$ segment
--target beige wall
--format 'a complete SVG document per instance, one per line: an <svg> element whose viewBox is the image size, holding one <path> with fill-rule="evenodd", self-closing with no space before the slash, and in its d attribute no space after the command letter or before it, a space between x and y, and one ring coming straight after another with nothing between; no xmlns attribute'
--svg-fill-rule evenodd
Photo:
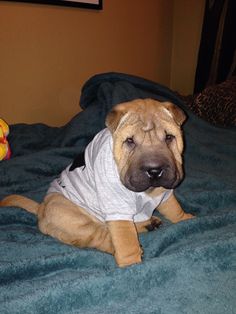
<svg viewBox="0 0 236 314"><path fill-rule="evenodd" d="M80 110L79 106L80 90L85 81L91 76L98 73L109 71L118 71L141 76L161 83L181 92L191 93L193 84L193 75L201 25L203 0L104 0L104 9L99 11L44 5L17 3L4 1L0 3L0 115L10 123L26 122L27 123L42 122L52 125L61 125L65 123Z"/></svg>
<svg viewBox="0 0 236 314"><path fill-rule="evenodd" d="M99 12L91 10L19 3L0 2L0 115L10 123L25 122L43 122L53 125L60 125L68 121L79 109L80 88L89 77L97 73L109 71L119 71L142 76L168 85L170 81L170 68L172 37L172 18L173 0L158 0L104 0L104 10Z"/></svg>
<svg viewBox="0 0 236 314"><path fill-rule="evenodd" d="M197 61L203 19L205 3L205 0L174 0L173 17L173 36L172 49L171 72L171 77L170 86L173 90L177 90L183 94L187 95L193 92L195 73Z"/></svg>

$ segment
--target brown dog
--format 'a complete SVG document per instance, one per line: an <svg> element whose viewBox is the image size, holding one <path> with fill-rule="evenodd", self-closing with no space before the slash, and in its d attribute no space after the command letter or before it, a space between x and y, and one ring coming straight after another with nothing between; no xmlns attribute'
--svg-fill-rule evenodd
<svg viewBox="0 0 236 314"><path fill-rule="evenodd" d="M10 195L0 202L0 206L16 206L21 207L37 215L39 228L42 233L50 235L65 243L83 247L95 248L114 255L117 263L121 267L141 262L142 252L138 239L138 233L152 230L160 224L160 219L151 215L157 206L158 211L173 223L194 217L182 210L172 191L180 182L183 176L182 161L183 144L181 126L185 119L185 116L181 109L168 102L160 102L150 99L138 99L115 106L108 115L106 121L107 128L99 133L86 149L85 156L85 167L74 168L70 166L62 172L61 177L53 182L43 202L39 204L25 197L17 195Z"/></svg>

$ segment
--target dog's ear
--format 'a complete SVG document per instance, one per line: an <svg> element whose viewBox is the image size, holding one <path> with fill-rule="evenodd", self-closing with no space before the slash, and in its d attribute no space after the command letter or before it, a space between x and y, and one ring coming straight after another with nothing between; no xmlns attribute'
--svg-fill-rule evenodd
<svg viewBox="0 0 236 314"><path fill-rule="evenodd" d="M169 112L172 116L176 123L180 126L181 126L186 119L187 118L183 110L181 109L177 106L172 103L168 102L165 102L165 107Z"/></svg>
<svg viewBox="0 0 236 314"><path fill-rule="evenodd" d="M124 107L123 105L116 105L108 114L106 118L105 124L112 133L116 130L122 118L127 112Z"/></svg>

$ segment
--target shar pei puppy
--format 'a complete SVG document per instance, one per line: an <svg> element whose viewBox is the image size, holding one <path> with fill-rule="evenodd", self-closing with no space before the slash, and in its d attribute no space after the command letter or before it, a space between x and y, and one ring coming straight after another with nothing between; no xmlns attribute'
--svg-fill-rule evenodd
<svg viewBox="0 0 236 314"><path fill-rule="evenodd" d="M99 132L86 148L84 156L84 164L78 163L78 158L63 171L59 177L52 182L41 205L21 195L10 195L1 201L1 206L17 206L37 215L39 228L42 233L56 238L65 243L83 248L94 248L114 255L117 265L123 267L141 262L143 253L138 238L138 233L152 230L159 226L161 220L152 214L156 209L165 217L173 223L192 218L191 214L185 213L176 199L173 192L183 178L182 161L183 143L181 127L185 119L185 115L181 109L169 102L161 102L151 99L137 99L132 101L116 105L106 117L106 128Z"/></svg>

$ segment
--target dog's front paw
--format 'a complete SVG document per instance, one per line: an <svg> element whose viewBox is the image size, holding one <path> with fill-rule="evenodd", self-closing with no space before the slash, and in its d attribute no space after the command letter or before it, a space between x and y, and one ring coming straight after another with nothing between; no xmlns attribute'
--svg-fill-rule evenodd
<svg viewBox="0 0 236 314"><path fill-rule="evenodd" d="M119 267L124 268L122 267L127 267L132 265L141 263L142 262L142 258L144 253L142 248L140 247L138 252L137 252L134 254L129 255L125 256L119 256L115 255L116 262Z"/></svg>
<svg viewBox="0 0 236 314"><path fill-rule="evenodd" d="M191 219L195 218L197 217L189 213L183 213L185 214L181 217L180 221Z"/></svg>

